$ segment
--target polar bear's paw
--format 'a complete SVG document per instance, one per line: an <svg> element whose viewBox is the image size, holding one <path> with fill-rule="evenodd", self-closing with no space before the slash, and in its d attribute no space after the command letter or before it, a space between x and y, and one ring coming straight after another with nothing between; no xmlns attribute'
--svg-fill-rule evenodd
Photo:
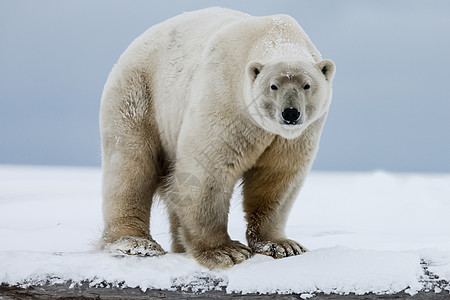
<svg viewBox="0 0 450 300"><path fill-rule="evenodd" d="M275 242L269 241L250 243L250 246L254 254L261 254L271 256L276 259L281 258L299 255L309 251L306 248L295 241L286 239L279 241Z"/></svg>
<svg viewBox="0 0 450 300"><path fill-rule="evenodd" d="M216 248L208 249L201 251L195 251L193 254L194 258L202 265L210 269L222 269L231 267L244 261L251 257L251 249L237 241L230 241L230 242L221 246Z"/></svg>
<svg viewBox="0 0 450 300"><path fill-rule="evenodd" d="M158 256L163 255L167 253L158 243L153 240L142 238L129 236L125 236L112 243L107 244L104 246L104 250L109 253L115 255L132 255L145 257L148 256Z"/></svg>

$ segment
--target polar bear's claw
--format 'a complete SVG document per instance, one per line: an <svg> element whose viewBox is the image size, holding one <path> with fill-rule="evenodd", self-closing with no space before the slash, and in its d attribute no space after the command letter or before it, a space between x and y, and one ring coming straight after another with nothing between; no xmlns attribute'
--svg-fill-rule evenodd
<svg viewBox="0 0 450 300"><path fill-rule="evenodd" d="M269 241L256 243L251 246L253 253L256 253L271 256L274 258L280 258L294 256L302 254L309 251L307 249L295 241L287 239L282 241L274 242Z"/></svg>
<svg viewBox="0 0 450 300"><path fill-rule="evenodd" d="M146 256L158 256L163 255L167 253L158 243L153 240L142 238L127 236L123 237L112 243L106 244L104 248L106 252L110 253L114 255L132 255L145 257Z"/></svg>

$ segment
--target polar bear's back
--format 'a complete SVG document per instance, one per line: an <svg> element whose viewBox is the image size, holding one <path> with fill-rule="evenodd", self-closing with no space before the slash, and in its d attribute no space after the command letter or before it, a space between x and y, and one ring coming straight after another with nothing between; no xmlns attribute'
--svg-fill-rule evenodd
<svg viewBox="0 0 450 300"><path fill-rule="evenodd" d="M223 8L215 7L186 13L173 17L163 22L153 26L141 35L132 43L127 51L137 47L146 47L146 51L151 52L158 51L162 51L167 54L166 50L179 50L186 47L186 50L201 49L216 33L228 25L240 21L254 17L247 14Z"/></svg>

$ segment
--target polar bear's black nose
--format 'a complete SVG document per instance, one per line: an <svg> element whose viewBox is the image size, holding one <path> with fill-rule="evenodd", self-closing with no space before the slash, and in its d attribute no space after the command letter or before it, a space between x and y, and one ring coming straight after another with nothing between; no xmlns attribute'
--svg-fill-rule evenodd
<svg viewBox="0 0 450 300"><path fill-rule="evenodd" d="M288 108L287 108L282 112L282 116L284 119L286 124L290 124L295 125L300 116L300 113L296 108L290 107Z"/></svg>

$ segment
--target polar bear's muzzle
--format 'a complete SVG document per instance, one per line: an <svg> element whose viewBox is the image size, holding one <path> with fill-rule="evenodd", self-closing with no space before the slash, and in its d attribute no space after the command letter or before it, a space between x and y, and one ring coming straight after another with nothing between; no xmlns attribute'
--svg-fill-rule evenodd
<svg viewBox="0 0 450 300"><path fill-rule="evenodd" d="M281 114L282 114L282 120L283 124L290 125L299 125L303 123L300 112L297 108L293 107L289 107L285 109L284 109Z"/></svg>
<svg viewBox="0 0 450 300"><path fill-rule="evenodd" d="M282 103L280 109L281 116L279 118L279 123L283 125L301 125L304 121L304 114L303 95L300 95L295 88L289 88L289 86L283 96L283 93L279 101Z"/></svg>

